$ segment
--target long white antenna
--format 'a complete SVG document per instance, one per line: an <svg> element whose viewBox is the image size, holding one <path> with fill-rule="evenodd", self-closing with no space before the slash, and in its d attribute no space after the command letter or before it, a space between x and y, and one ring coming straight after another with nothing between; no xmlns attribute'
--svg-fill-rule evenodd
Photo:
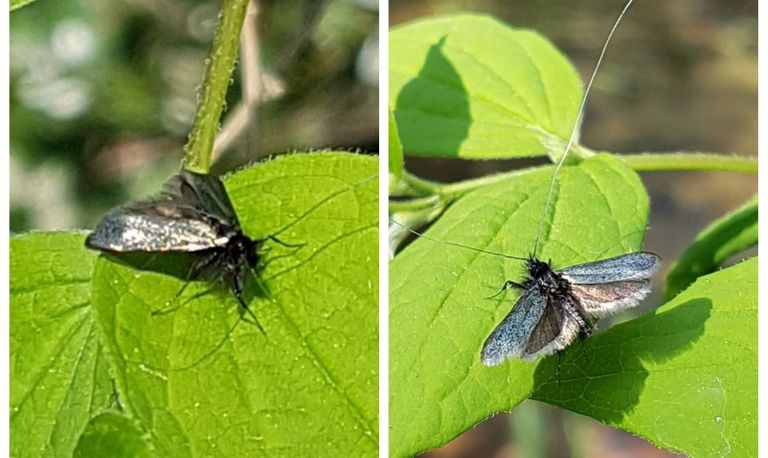
<svg viewBox="0 0 768 458"><path fill-rule="evenodd" d="M621 12L614 23L605 41L582 98L577 117L569 139L563 154L557 164L554 171L552 180L549 189L542 216L538 226L533 252L533 256L535 256L544 222L550 205L553 192L559 172L567 156L571 149L578 131L581 124L588 95L590 91L599 68L601 64L610 41L621 20L633 2L633 0L628 0Z"/></svg>
<svg viewBox="0 0 768 458"><path fill-rule="evenodd" d="M442 243L453 246L466 249L473 251L510 259L521 260L525 261L528 258L524 258L493 251L485 250L454 242L433 238L410 228L397 221L393 218L390 218L390 222L394 223L409 232L421 238L435 242Z"/></svg>

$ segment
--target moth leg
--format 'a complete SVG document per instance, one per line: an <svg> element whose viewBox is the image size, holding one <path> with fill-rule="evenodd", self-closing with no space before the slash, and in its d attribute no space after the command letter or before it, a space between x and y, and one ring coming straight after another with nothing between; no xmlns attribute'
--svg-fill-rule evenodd
<svg viewBox="0 0 768 458"><path fill-rule="evenodd" d="M244 280L245 276L243 275L242 268L238 268L230 277L231 288L241 307L240 310L240 315L241 319L244 319L244 313L248 313L262 334L266 335L265 331L255 314L246 303L243 298L244 286Z"/></svg>
<svg viewBox="0 0 768 458"><path fill-rule="evenodd" d="M511 280L506 280L502 287L498 292L493 295L486 298L487 299L493 299L504 293L507 289L514 287L515 288L522 289L526 289L525 286L519 283L515 282Z"/></svg>
<svg viewBox="0 0 768 458"><path fill-rule="evenodd" d="M183 293L192 281L196 280L205 268L212 264L218 257L218 253L213 253L202 261L194 264L189 270L185 278L186 280L184 284L177 292L169 303L169 307L151 312L152 316L164 315L173 312L182 306L180 305L172 307L170 305L174 304Z"/></svg>

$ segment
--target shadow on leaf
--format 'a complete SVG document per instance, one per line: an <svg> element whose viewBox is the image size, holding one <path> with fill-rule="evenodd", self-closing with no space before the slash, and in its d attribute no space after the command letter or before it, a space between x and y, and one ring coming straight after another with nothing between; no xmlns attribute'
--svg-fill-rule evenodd
<svg viewBox="0 0 768 458"><path fill-rule="evenodd" d="M203 270L197 278L190 278L195 265L208 257L207 252L185 253L176 252L154 253L137 253L102 253L106 258L112 261L139 271L145 271L158 273L170 276L184 282L211 282L211 288L188 299L184 302L194 299L202 294L219 290L227 290L226 285L219 279L219 273L215 267ZM243 297L246 303L250 303L256 297L263 299L269 297L269 291L265 283L259 278L264 266L258 266L252 275L248 276L245 290L243 292ZM179 303L169 310L173 310L184 304ZM160 314L168 313L168 310L160 310Z"/></svg>
<svg viewBox="0 0 768 458"><path fill-rule="evenodd" d="M711 315L712 303L708 298L697 298L685 302L670 310L655 314L649 313L637 319L618 325L603 333L571 346L562 357L558 375L558 356L554 355L544 360L538 365L534 375L534 392L532 398L584 414L605 422L614 424L621 423L624 417L638 402L649 374L645 362L661 363L669 361L691 347L704 333L705 324Z"/></svg>
<svg viewBox="0 0 768 458"><path fill-rule="evenodd" d="M458 157L460 148L468 135L470 124L470 116L468 96L461 78L453 65L444 54L443 49L447 38L443 37L438 43L430 47L424 63L417 76L404 85L397 98L393 113L396 120L404 151L408 154L434 155Z"/></svg>

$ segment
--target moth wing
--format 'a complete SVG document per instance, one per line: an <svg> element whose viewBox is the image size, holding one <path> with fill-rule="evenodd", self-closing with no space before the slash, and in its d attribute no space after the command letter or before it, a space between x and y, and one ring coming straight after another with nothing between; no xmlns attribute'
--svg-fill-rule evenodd
<svg viewBox="0 0 768 458"><path fill-rule="evenodd" d="M512 309L486 340L481 353L481 361L488 366L494 366L502 363L505 359L520 356L532 332L539 322L547 306L547 299L536 285L526 290L518 300Z"/></svg>
<svg viewBox="0 0 768 458"><path fill-rule="evenodd" d="M603 260L572 266L556 272L573 284L599 284L630 280L648 280L656 273L660 265L660 259L657 255L647 252L635 252Z"/></svg>
<svg viewBox="0 0 768 458"><path fill-rule="evenodd" d="M563 309L554 304L555 299L550 299L547 304L543 313L540 319L531 333L529 338L522 352L522 356L529 355L533 356L559 336L561 332L563 321Z"/></svg>
<svg viewBox="0 0 768 458"><path fill-rule="evenodd" d="M564 313L565 309L576 310L575 300L574 296L566 296L558 300L570 302L570 304L558 304L552 298L543 316L532 333L529 340L521 354L521 358L529 360L565 349L579 334L580 325L574 316Z"/></svg>
<svg viewBox="0 0 768 458"><path fill-rule="evenodd" d="M86 240L87 247L116 252L133 252L200 251L223 245L228 241L217 233L216 228L205 222L195 219L168 218L155 215L139 214L127 212L123 209L117 209L103 218Z"/></svg>
<svg viewBox="0 0 768 458"><path fill-rule="evenodd" d="M185 170L171 177L165 184L159 195L153 198L124 206L122 209L127 212L161 216L167 218L190 219L214 219L221 225L239 228L239 222L225 189L218 177L206 174L199 174Z"/></svg>
<svg viewBox="0 0 768 458"><path fill-rule="evenodd" d="M651 289L649 279L642 280L629 280L595 284L571 284L571 291L578 299L584 310L590 315L596 318L602 318L635 306L649 294Z"/></svg>
<svg viewBox="0 0 768 458"><path fill-rule="evenodd" d="M184 184L181 189L184 195L193 195L199 207L215 218L229 226L234 226L239 227L239 222L229 197L220 179L216 176L208 174L199 174L185 170L178 175Z"/></svg>

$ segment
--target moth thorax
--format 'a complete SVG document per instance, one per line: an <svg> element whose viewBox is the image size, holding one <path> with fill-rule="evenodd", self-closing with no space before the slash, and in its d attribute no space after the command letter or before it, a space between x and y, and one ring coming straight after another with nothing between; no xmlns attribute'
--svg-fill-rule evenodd
<svg viewBox="0 0 768 458"><path fill-rule="evenodd" d="M214 242L215 245L221 247L229 247L233 245L233 240L237 238L237 236L241 234L239 231L233 228L218 224L213 223L212 225L214 229L217 233L217 237Z"/></svg>
<svg viewBox="0 0 768 458"><path fill-rule="evenodd" d="M250 238L241 232L237 231L230 236L227 248L230 257L240 259L244 259L249 266L253 268L258 264L258 256L257 251L259 243L250 239Z"/></svg>

